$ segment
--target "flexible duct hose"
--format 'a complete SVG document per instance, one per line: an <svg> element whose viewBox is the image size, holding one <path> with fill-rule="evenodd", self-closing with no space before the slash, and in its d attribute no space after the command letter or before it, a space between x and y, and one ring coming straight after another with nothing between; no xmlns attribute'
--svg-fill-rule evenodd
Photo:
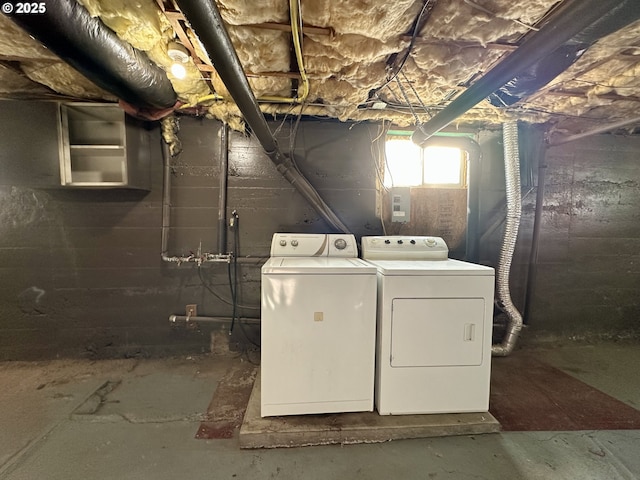
<svg viewBox="0 0 640 480"><path fill-rule="evenodd" d="M512 301L509 286L509 278L512 260L516 244L521 214L521 195L518 141L518 126L516 121L503 124L504 161L505 170L507 213L502 244L496 276L496 301L498 306L508 317L507 331L501 343L492 346L492 355L497 356L505 356L511 353L514 348L523 323L522 317Z"/></svg>

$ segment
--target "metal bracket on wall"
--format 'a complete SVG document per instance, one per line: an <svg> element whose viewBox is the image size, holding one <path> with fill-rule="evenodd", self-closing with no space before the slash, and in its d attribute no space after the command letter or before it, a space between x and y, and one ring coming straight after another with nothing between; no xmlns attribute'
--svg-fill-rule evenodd
<svg viewBox="0 0 640 480"><path fill-rule="evenodd" d="M187 319L187 323L191 317L196 317L197 315L197 304L187 304L185 308L186 315Z"/></svg>

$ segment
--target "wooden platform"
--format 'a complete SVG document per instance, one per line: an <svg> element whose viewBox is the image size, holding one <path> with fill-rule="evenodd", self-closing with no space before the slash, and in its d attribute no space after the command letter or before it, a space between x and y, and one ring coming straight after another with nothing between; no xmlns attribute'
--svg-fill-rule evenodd
<svg viewBox="0 0 640 480"><path fill-rule="evenodd" d="M260 413L260 377L258 373L239 434L240 448L262 448L291 447L332 444L378 443L392 440L403 439L494 433L500 431L500 423L489 413L472 413L448 414L381 416L373 412L289 416L261 418Z"/></svg>

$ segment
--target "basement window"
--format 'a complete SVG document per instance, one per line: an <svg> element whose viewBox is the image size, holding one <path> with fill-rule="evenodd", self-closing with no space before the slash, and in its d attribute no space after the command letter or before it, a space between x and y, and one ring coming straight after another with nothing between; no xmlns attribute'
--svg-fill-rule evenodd
<svg viewBox="0 0 640 480"><path fill-rule="evenodd" d="M433 187L466 187L466 170L465 153L458 148L444 147L432 147L422 148L413 143L408 136L393 136L389 135L385 144L386 162L384 173L384 184L387 188L420 186Z"/></svg>

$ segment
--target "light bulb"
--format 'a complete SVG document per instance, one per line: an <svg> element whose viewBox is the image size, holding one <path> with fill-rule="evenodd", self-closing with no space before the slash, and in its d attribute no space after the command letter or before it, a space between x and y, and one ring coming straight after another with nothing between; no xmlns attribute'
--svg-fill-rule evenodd
<svg viewBox="0 0 640 480"><path fill-rule="evenodd" d="M180 63L173 63L171 66L171 72L174 77L178 79L184 79L186 76L186 69L184 65Z"/></svg>

